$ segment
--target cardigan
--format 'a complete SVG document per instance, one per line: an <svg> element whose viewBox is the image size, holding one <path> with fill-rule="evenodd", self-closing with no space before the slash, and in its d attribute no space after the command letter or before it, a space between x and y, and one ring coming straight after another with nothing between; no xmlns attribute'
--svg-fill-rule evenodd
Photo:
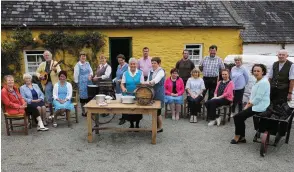
<svg viewBox="0 0 294 172"><path fill-rule="evenodd" d="M252 110L256 112L261 112L265 111L268 106L269 106L270 102L270 85L269 81L265 78L262 79L254 84L251 90L251 93L249 102L250 102L252 105L253 103Z"/></svg>
<svg viewBox="0 0 294 172"><path fill-rule="evenodd" d="M184 92L184 83L182 79L183 78L178 77L176 80L176 89L178 96L181 96ZM164 84L165 90L165 95L171 95L171 94L173 90L173 83L171 79L172 78L167 78Z"/></svg>
<svg viewBox="0 0 294 172"><path fill-rule="evenodd" d="M233 94L234 87L234 83L231 81L230 80L222 95L224 98L230 101L233 101L234 93ZM214 94L217 95L217 91L221 81L220 80L217 84Z"/></svg>
<svg viewBox="0 0 294 172"><path fill-rule="evenodd" d="M17 98L12 92L8 91L8 89L6 85L2 88L1 93L1 97L3 105L4 104L6 112L10 115L14 115L23 114L25 113L25 109L20 109L20 105L21 107L24 103L25 105L25 101L21 95L18 90L15 86L13 88L17 96Z"/></svg>
<svg viewBox="0 0 294 172"><path fill-rule="evenodd" d="M66 98L67 100L71 100L72 96L72 87L71 83L67 82L66 83L67 90L67 94ZM58 88L59 82L55 84L53 90L53 97L56 101L58 98Z"/></svg>
<svg viewBox="0 0 294 172"><path fill-rule="evenodd" d="M24 85L20 87L20 92L22 96L28 104L31 104L31 102L33 99L32 93L30 88L28 87L26 86L28 85ZM33 89L37 92L38 96L38 99L42 99L44 102L44 96L43 92L42 92L37 84L32 83Z"/></svg>

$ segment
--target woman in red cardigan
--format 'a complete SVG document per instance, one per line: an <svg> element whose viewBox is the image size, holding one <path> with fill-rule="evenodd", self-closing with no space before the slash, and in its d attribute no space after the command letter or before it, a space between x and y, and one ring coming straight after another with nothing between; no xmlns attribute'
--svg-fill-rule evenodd
<svg viewBox="0 0 294 172"><path fill-rule="evenodd" d="M181 107L181 106L183 103L184 84L183 80L178 76L178 70L175 68L170 70L171 77L167 79L166 80L164 85L165 89L165 103L170 105L170 107L172 114L172 120L179 120L179 114Z"/></svg>
<svg viewBox="0 0 294 172"><path fill-rule="evenodd" d="M221 73L222 75L223 80L218 82L214 93L214 97L206 102L205 105L207 109L207 114L211 121L208 124L208 126L212 126L216 124L219 126L221 122L221 117L216 115L216 108L225 105L229 105L233 100L233 95L234 85L232 81L230 81L229 76L229 70L227 69L223 69Z"/></svg>
<svg viewBox="0 0 294 172"><path fill-rule="evenodd" d="M2 103L4 104L6 112L10 115L12 116L15 115L24 114L26 111L26 114L29 114L36 118L38 122L38 125L37 130L45 131L49 129L45 127L44 126L38 111L37 108L29 107L27 107L27 104L21 95L18 90L14 85L14 77L10 75L8 75L4 77L5 80L5 84L1 91L1 95Z"/></svg>

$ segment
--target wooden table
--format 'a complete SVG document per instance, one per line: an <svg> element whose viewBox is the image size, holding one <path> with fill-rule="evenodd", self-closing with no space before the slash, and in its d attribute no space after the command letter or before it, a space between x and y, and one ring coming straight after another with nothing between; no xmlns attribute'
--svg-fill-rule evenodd
<svg viewBox="0 0 294 172"><path fill-rule="evenodd" d="M134 128L121 128L99 127L99 126L95 128L95 130L106 129L110 129L120 131L152 131L152 144L156 144L157 126L157 110L161 108L161 106L160 101L156 101L151 105L143 106L135 104L124 104L114 101L114 100L106 106L100 106L96 104L96 100L91 100L91 101L87 103L84 107L86 109L87 113L88 138L88 142L91 143L93 135L92 130L93 132L92 123L92 115L95 114L109 113L114 114L137 114L152 115L152 129Z"/></svg>

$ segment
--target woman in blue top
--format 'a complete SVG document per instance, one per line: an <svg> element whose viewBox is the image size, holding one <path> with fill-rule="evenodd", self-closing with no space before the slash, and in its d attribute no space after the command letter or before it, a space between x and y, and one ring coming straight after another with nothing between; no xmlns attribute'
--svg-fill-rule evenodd
<svg viewBox="0 0 294 172"><path fill-rule="evenodd" d="M128 70L128 65L125 61L125 56L123 54L119 54L117 57L117 58L119 64L117 68L116 75L116 76L113 80L116 84L115 90L117 94L118 94L122 93L121 88L121 84L120 86L122 78L122 77L124 73L124 72Z"/></svg>
<svg viewBox="0 0 294 172"><path fill-rule="evenodd" d="M92 81L91 80L93 75L93 71L89 63L89 62L86 61L86 53L82 51L81 53L80 51L80 58L79 62L75 65L74 70L74 82L78 85L80 101L81 105L82 112L82 116L86 116L85 110L83 106L89 101L88 98L88 94L87 87L88 85L92 85Z"/></svg>
<svg viewBox="0 0 294 172"><path fill-rule="evenodd" d="M125 61L125 56L123 54L119 54L117 57L118 62L119 64L117 68L116 75L116 76L113 80L113 81L115 84L115 88L116 94L120 94L122 93L121 88L121 83L122 77L124 72L128 70L128 65ZM125 123L125 115L122 115L122 117L120 119L119 125L121 125Z"/></svg>
<svg viewBox="0 0 294 172"><path fill-rule="evenodd" d="M236 66L234 66L231 70L231 79L233 82L235 87L234 88L234 97L233 101L232 112L235 113L236 104L237 106L238 104L238 112L241 112L243 108L243 96L245 88L245 87L248 83L249 79L249 75L245 67L243 66L242 65L242 57L240 56L236 56L234 59Z"/></svg>
<svg viewBox="0 0 294 172"><path fill-rule="evenodd" d="M255 64L252 68L252 73L256 79L256 82L253 86L251 92L250 99L246 106L245 106L244 110L234 116L235 130L235 135L234 139L231 140L231 144L236 144L240 142L242 143L246 143L245 134L245 120L250 117L258 113L264 112L269 105L270 103L270 85L269 80L263 77L266 75L267 70L265 65L261 64Z"/></svg>
<svg viewBox="0 0 294 172"><path fill-rule="evenodd" d="M74 109L74 107L72 103L71 104L72 92L72 84L66 81L67 77L67 72L65 71L60 71L58 75L59 79L59 82L54 85L53 92L53 98L54 98L53 102L55 113L54 118L53 127L57 127L57 122L56 124L57 116L63 114L65 111L66 113L66 117L68 121L68 126L70 126L70 111Z"/></svg>
<svg viewBox="0 0 294 172"><path fill-rule="evenodd" d="M37 84L32 83L32 76L28 73L23 75L23 79L24 79L25 83L24 85L20 87L20 92L22 96L25 100L27 104L28 107L30 107L38 109L40 115L42 120L41 123L41 130L47 130L49 129L43 126L47 126L46 117L46 107L44 101L44 95L43 93Z"/></svg>
<svg viewBox="0 0 294 172"><path fill-rule="evenodd" d="M122 77L121 84L121 89L123 93L124 93L128 92L129 94L134 95L134 92L138 84L140 84L144 82L144 77L142 71L138 70L137 67L137 60L134 58L130 58L129 61L129 66L128 70L124 72ZM138 114L126 115L125 113L124 118L124 119L130 121L130 128L134 128L134 122L136 122L136 128L139 128L139 123L142 118L142 114Z"/></svg>

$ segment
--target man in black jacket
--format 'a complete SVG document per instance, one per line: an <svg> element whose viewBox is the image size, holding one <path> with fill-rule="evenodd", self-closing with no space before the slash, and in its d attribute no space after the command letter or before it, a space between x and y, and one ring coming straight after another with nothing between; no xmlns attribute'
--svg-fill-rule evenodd
<svg viewBox="0 0 294 172"><path fill-rule="evenodd" d="M271 103L276 104L276 102L282 101L286 102L287 100L290 101L292 97L293 88L294 84L294 65L291 61L287 60L288 54L289 53L285 50L280 50L278 53L278 61L274 63L270 71L269 75L269 79L271 86L271 96L270 94Z"/></svg>

